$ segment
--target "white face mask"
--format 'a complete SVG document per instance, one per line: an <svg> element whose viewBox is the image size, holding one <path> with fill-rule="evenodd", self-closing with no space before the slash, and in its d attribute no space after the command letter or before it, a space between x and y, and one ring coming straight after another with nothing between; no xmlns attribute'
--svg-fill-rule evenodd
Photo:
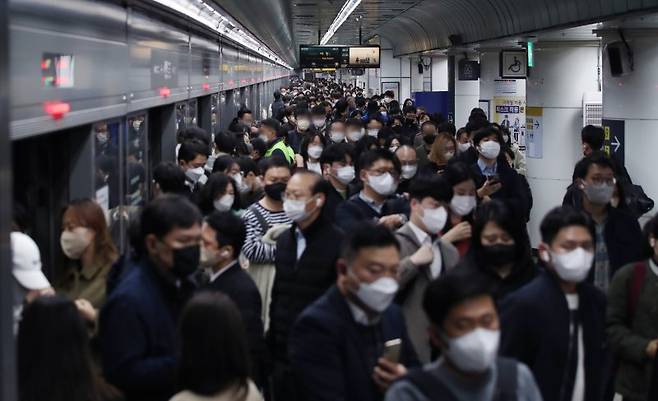
<svg viewBox="0 0 658 401"><path fill-rule="evenodd" d="M471 143L469 142L465 142L467 143L458 143L458 149L460 152L464 152L468 150L471 146Z"/></svg>
<svg viewBox="0 0 658 401"><path fill-rule="evenodd" d="M469 214L475 207L477 203L476 197L474 196L454 195L451 201L451 208L454 213L460 216L464 216Z"/></svg>
<svg viewBox="0 0 658 401"><path fill-rule="evenodd" d="M92 239L92 234L91 230L85 227L77 227L72 230L66 230L62 232L60 239L60 243L63 252L69 259L78 260L91 243Z"/></svg>
<svg viewBox="0 0 658 401"><path fill-rule="evenodd" d="M307 150L308 156L315 159L319 159L323 151L323 147L318 145L310 145Z"/></svg>
<svg viewBox="0 0 658 401"><path fill-rule="evenodd" d="M187 177L191 180L196 183L203 176L205 171L203 167L196 167L198 168L188 169L186 172Z"/></svg>
<svg viewBox="0 0 658 401"><path fill-rule="evenodd" d="M490 160L494 160L498 157L501 148L499 143L490 139L489 141L485 141L480 143L479 147L479 151L482 156Z"/></svg>
<svg viewBox="0 0 658 401"><path fill-rule="evenodd" d="M134 120L132 124L133 128L135 131L139 131L139 130L141 126L142 122L138 120Z"/></svg>
<svg viewBox="0 0 658 401"><path fill-rule="evenodd" d="M500 340L500 331L481 328L477 328L469 333L456 338L447 338L447 336L443 336L448 345L447 349L444 349L444 354L456 367L465 372L470 373L482 373L491 367L495 362L498 351Z"/></svg>
<svg viewBox="0 0 658 401"><path fill-rule="evenodd" d="M379 129L368 129L367 132L368 136L370 136L376 138L377 138L379 131Z"/></svg>
<svg viewBox="0 0 658 401"><path fill-rule="evenodd" d="M414 164L415 165L406 165L402 166L401 170L401 177L406 180L408 180L412 178L416 175L418 169L418 165Z"/></svg>
<svg viewBox="0 0 658 401"><path fill-rule="evenodd" d="M565 253L556 253L554 252L544 253L542 259L546 262L551 262L557 274L562 280L573 283L581 283L587 276L591 268L594 257L593 253L586 250L580 247Z"/></svg>
<svg viewBox="0 0 658 401"><path fill-rule="evenodd" d="M307 218L311 212L306 212L306 205L314 199L312 198L307 201L303 200L294 200L288 199L284 200L283 204L283 208L285 213L288 218L295 222L301 221ZM319 206L320 200L316 198L316 205Z"/></svg>
<svg viewBox="0 0 658 401"><path fill-rule="evenodd" d="M395 153L399 147L397 146L391 146L390 148L389 146L389 150L391 153Z"/></svg>
<svg viewBox="0 0 658 401"><path fill-rule="evenodd" d="M445 160L449 160L453 158L454 154L454 152L453 151L449 151L444 153L444 158Z"/></svg>
<svg viewBox="0 0 658 401"><path fill-rule="evenodd" d="M297 123L299 129L303 131L307 130L310 126L310 121L306 119L299 119Z"/></svg>
<svg viewBox="0 0 658 401"><path fill-rule="evenodd" d="M373 311L381 313L389 307L394 298L399 286L397 281L389 277L382 277L371 283L360 283L359 288L355 295L362 302Z"/></svg>
<svg viewBox="0 0 658 401"><path fill-rule="evenodd" d="M392 194L396 191L397 187L397 183L393 177L390 173L386 173L378 176L375 176L368 174L368 185L377 193L382 196L388 196Z"/></svg>
<svg viewBox="0 0 658 401"><path fill-rule="evenodd" d="M356 142L360 140L363 136L363 134L360 130L358 131L352 131L348 133L348 136L351 141Z"/></svg>
<svg viewBox="0 0 658 401"><path fill-rule="evenodd" d="M380 113L383 117L387 117L387 111L380 111Z"/></svg>
<svg viewBox="0 0 658 401"><path fill-rule="evenodd" d="M336 179L345 185L349 183L354 180L355 176L355 168L352 166L347 166L339 168L338 168L336 172Z"/></svg>
<svg viewBox="0 0 658 401"><path fill-rule="evenodd" d="M339 143L345 140L345 135L343 132L339 132L335 131L330 133L330 139L335 143Z"/></svg>
<svg viewBox="0 0 658 401"><path fill-rule="evenodd" d="M423 208L423 215L421 218L422 223L424 224L427 229L429 234L438 234L444 227L447 220L448 214L445 208L441 206L433 209L429 208Z"/></svg>
<svg viewBox="0 0 658 401"><path fill-rule="evenodd" d="M238 173L230 176L235 182L239 193L244 193L249 191L249 187L244 181L242 174Z"/></svg>
<svg viewBox="0 0 658 401"><path fill-rule="evenodd" d="M268 136L264 134L260 134L259 136L259 140L260 139L267 144L269 142L269 138Z"/></svg>
<svg viewBox="0 0 658 401"><path fill-rule="evenodd" d="M326 120L324 119L315 119L314 118L313 123L316 128L321 128L325 126L326 122Z"/></svg>
<svg viewBox="0 0 658 401"><path fill-rule="evenodd" d="M221 197L221 198L214 201L213 204L214 208L218 211L222 212L227 211L229 211L233 205L235 199L234 195L230 195L226 194Z"/></svg>

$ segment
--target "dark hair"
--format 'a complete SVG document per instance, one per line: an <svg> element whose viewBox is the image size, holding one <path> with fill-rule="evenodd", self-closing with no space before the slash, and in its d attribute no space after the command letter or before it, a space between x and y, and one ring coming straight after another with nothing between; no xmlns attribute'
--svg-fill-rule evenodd
<svg viewBox="0 0 658 401"><path fill-rule="evenodd" d="M240 166L241 171L245 177L249 174L248 173L252 172L256 175L260 175L260 173L258 169L257 164L254 160L248 157L241 157L237 159L237 162Z"/></svg>
<svg viewBox="0 0 658 401"><path fill-rule="evenodd" d="M476 131L473 135L473 142L474 146L478 146L482 139L495 134L501 147L505 144L502 137L502 135L499 130L497 130L492 126L490 125L485 128L480 129Z"/></svg>
<svg viewBox="0 0 658 401"><path fill-rule="evenodd" d="M343 245L342 254L342 258L349 262L353 260L362 249L372 247L383 248L385 247L394 246L399 252L400 246L394 234L386 227L369 222L356 225L347 236Z"/></svg>
<svg viewBox="0 0 658 401"><path fill-rule="evenodd" d="M410 200L415 199L421 201L425 198L430 197L437 201L450 202L453 196L453 191L452 187L444 177L432 174L434 175L421 175L412 180L409 189Z"/></svg>
<svg viewBox="0 0 658 401"><path fill-rule="evenodd" d="M233 157L231 156L221 156L216 159L214 163L212 173L222 172L223 173L230 169L233 164L237 163Z"/></svg>
<svg viewBox="0 0 658 401"><path fill-rule="evenodd" d="M215 211L206 217L205 221L217 234L216 239L220 247L230 245L233 249L233 257L238 257L241 251L246 238L246 227L244 222L232 212L228 211L224 212Z"/></svg>
<svg viewBox="0 0 658 401"><path fill-rule="evenodd" d="M494 223L509 234L514 239L515 253L515 267L520 266L524 267L529 263L531 256L529 242L524 222L523 217L518 210L511 208L505 201L494 199L479 206L473 224L471 247L470 251L475 257L475 262L479 268L484 269L490 265L485 258L483 252L483 246L481 242L481 235L485 227L489 222Z"/></svg>
<svg viewBox="0 0 658 401"><path fill-rule="evenodd" d="M437 126L437 129L439 133L444 132L448 132L451 136L455 137L456 132L456 128L455 125L447 121L445 121Z"/></svg>
<svg viewBox="0 0 658 401"><path fill-rule="evenodd" d="M277 137L280 137L280 131L282 131L280 122L278 120L271 118L269 118L262 121L261 121L260 125L266 127L270 128L275 131Z"/></svg>
<svg viewBox="0 0 658 401"><path fill-rule="evenodd" d="M141 236L142 242L150 234L154 234L157 238L162 238L175 228L188 228L196 224L200 223L202 218L198 208L185 197L180 195L166 194L156 198L146 205L141 214L140 220Z"/></svg>
<svg viewBox="0 0 658 401"><path fill-rule="evenodd" d="M298 107L295 111L295 117L298 118L301 116L310 116L310 111L305 107Z"/></svg>
<svg viewBox="0 0 658 401"><path fill-rule="evenodd" d="M221 132L216 134L214 139L215 145L218 151L230 154L231 155L235 153L236 141L234 135L225 132Z"/></svg>
<svg viewBox="0 0 658 401"><path fill-rule="evenodd" d="M275 100L277 100L281 99L281 93L279 91L275 91L273 95Z"/></svg>
<svg viewBox="0 0 658 401"><path fill-rule="evenodd" d="M229 297L219 292L202 292L193 297L183 310L179 325L180 347L180 356L177 369L178 387L203 396L213 396L237 384L243 397L247 395L250 370L246 331L239 310Z"/></svg>
<svg viewBox="0 0 658 401"><path fill-rule="evenodd" d="M181 144L178 154L178 161L182 161L189 162L195 159L199 155L208 156L210 152L209 151L209 145L199 140L195 139L187 140Z"/></svg>
<svg viewBox="0 0 658 401"><path fill-rule="evenodd" d="M62 296L47 296L38 298L24 308L18 332L17 345L18 369L18 393L20 401L100 401L98 385L94 377L87 329L74 303Z"/></svg>
<svg viewBox="0 0 658 401"><path fill-rule="evenodd" d="M658 240L658 215L653 216L645 225L643 229L643 233L646 240L644 248L644 254L646 258L651 258L654 253L654 249L650 245L650 238L652 237Z"/></svg>
<svg viewBox="0 0 658 401"><path fill-rule="evenodd" d="M381 149L379 148L374 150L368 150L362 153L359 159L359 170L364 169L369 169L373 165L379 160L387 160L392 162L396 171L399 173L401 172L401 166L399 161L394 154L387 149Z"/></svg>
<svg viewBox="0 0 658 401"><path fill-rule="evenodd" d="M13 204L13 208L12 221L16 229L22 232L27 232L31 224L31 217L26 208L20 203L14 200ZM182 170L176 166L177 170L181 171L183 175Z"/></svg>
<svg viewBox="0 0 658 401"><path fill-rule="evenodd" d="M247 108L241 108L237 113L238 120L243 118L245 114L253 114L251 110Z"/></svg>
<svg viewBox="0 0 658 401"><path fill-rule="evenodd" d="M472 171L466 163L462 162L455 162L453 163L449 163L445 169L443 175L451 186L451 188L463 182L470 180L475 180L474 176Z"/></svg>
<svg viewBox="0 0 658 401"><path fill-rule="evenodd" d="M184 128L180 129L177 133L177 140L180 144L186 141L195 139L203 142L206 146L210 146L211 140L211 135L204 130L198 127L194 126Z"/></svg>
<svg viewBox="0 0 658 401"><path fill-rule="evenodd" d="M335 162L346 162L348 154L352 160L354 160L353 153L353 147L346 143L339 143L330 145L323 150L320 160L321 165L326 163L331 164Z"/></svg>
<svg viewBox="0 0 658 401"><path fill-rule="evenodd" d="M232 178L221 172L216 172L211 174L206 183L200 190L198 204L201 211L204 215L208 215L214 211L214 201L225 194L227 185L232 184L235 196L231 209L235 210L239 209L239 202L240 204L239 194L236 183Z"/></svg>
<svg viewBox="0 0 658 401"><path fill-rule="evenodd" d="M318 104L312 108L311 113L313 115L321 115L325 116L326 113L325 106L321 104Z"/></svg>
<svg viewBox="0 0 658 401"><path fill-rule="evenodd" d="M185 185L185 174L179 166L172 162L161 162L153 169L153 178L160 188L163 193L173 193L182 194L189 191Z"/></svg>
<svg viewBox="0 0 658 401"><path fill-rule="evenodd" d="M615 172L614 165L609 157L603 152L594 152L588 157L581 159L576 165L574 171L574 178L579 178L583 179L587 176L590 166L595 165L602 167L608 167Z"/></svg>
<svg viewBox="0 0 658 401"><path fill-rule="evenodd" d="M431 120L428 120L421 124L421 131L425 126L430 125L434 127L436 129L438 129L438 124L435 122Z"/></svg>
<svg viewBox="0 0 658 401"><path fill-rule="evenodd" d="M406 105L403 109L403 114L412 113L417 113L417 109L415 106L411 105L407 106ZM406 99L405 102L406 104Z"/></svg>
<svg viewBox="0 0 658 401"><path fill-rule="evenodd" d="M267 151L267 144L262 139L258 138L254 138L250 141L253 148L253 150L259 152L260 156L264 157Z"/></svg>
<svg viewBox="0 0 658 401"><path fill-rule="evenodd" d="M581 226L587 229L592 237L593 241L596 238L594 225L590 217L583 212L575 210L575 209L569 206L560 206L549 211L542 220L540 226L540 230L542 241L548 244L551 244L560 231L564 228L571 226Z"/></svg>
<svg viewBox="0 0 658 401"><path fill-rule="evenodd" d="M588 144L592 149L594 151L601 150L604 144L604 138L605 136L603 128L591 125L588 125L581 129L581 141Z"/></svg>
<svg viewBox="0 0 658 401"><path fill-rule="evenodd" d="M258 164L258 168L263 176L266 174L269 169L276 168L286 168L291 171L291 166L285 159L278 157L268 157L260 160Z"/></svg>
<svg viewBox="0 0 658 401"><path fill-rule="evenodd" d="M304 135L300 147L300 154L306 162L308 159L308 146L313 142L316 137L319 137L323 147L323 150L327 145L327 140L325 136L318 132L314 132Z"/></svg>
<svg viewBox="0 0 658 401"><path fill-rule="evenodd" d="M365 127L364 126L363 121L360 119L355 118L351 118L346 121L346 126L353 126L361 128Z"/></svg>
<svg viewBox="0 0 658 401"><path fill-rule="evenodd" d="M423 298L423 308L430 321L435 325L441 327L452 309L465 302L481 296L490 296L495 300L493 283L484 275L476 270L478 269L466 262L461 262L457 266L446 274L431 282L426 289Z"/></svg>

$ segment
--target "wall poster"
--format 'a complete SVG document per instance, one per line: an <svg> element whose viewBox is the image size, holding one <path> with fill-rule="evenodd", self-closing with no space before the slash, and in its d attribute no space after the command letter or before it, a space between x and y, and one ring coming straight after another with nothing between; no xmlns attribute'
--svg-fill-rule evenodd
<svg viewBox="0 0 658 401"><path fill-rule="evenodd" d="M539 159L543 158L543 107L527 107L526 128L526 154L528 158L534 158Z"/></svg>
<svg viewBox="0 0 658 401"><path fill-rule="evenodd" d="M525 80L505 79L495 80L495 92L493 101L494 105L492 122L495 122L502 126L507 127L510 131L512 143L517 143L523 152L526 147L526 101Z"/></svg>

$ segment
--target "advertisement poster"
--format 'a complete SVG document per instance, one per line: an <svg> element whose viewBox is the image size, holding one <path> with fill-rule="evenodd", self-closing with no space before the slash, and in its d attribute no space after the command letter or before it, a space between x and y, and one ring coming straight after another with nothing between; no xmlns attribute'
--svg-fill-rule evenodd
<svg viewBox="0 0 658 401"><path fill-rule="evenodd" d="M526 154L528 158L534 158L539 159L543 158L543 151L542 147L543 143L543 107L527 107L526 127L527 125L526 134Z"/></svg>
<svg viewBox="0 0 658 401"><path fill-rule="evenodd" d="M495 92L493 102L494 104L492 121L508 128L511 134L511 139L513 143L517 143L523 152L526 147L526 103L525 80L503 79L495 81Z"/></svg>

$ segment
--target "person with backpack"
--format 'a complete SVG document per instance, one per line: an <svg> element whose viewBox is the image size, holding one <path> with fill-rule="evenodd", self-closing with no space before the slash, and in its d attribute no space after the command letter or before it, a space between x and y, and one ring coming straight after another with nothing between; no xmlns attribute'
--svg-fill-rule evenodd
<svg viewBox="0 0 658 401"><path fill-rule="evenodd" d="M541 401L542 397L532 374L527 366L514 360L497 356L500 339L500 325L492 283L488 277L465 265L458 267L429 284L423 300L423 308L430 321L429 330L431 342L442 350L442 358L421 368L409 370L408 374L393 385L386 394L386 401Z"/></svg>
<svg viewBox="0 0 658 401"><path fill-rule="evenodd" d="M658 300L658 222L658 216L650 220L644 228L648 243L646 259L623 266L613 278L609 289L606 322L608 344L618 361L619 367L615 382L616 392L622 395L625 401L644 401L657 399L648 397L651 382L650 379L655 361L658 348L658 310L655 306Z"/></svg>

